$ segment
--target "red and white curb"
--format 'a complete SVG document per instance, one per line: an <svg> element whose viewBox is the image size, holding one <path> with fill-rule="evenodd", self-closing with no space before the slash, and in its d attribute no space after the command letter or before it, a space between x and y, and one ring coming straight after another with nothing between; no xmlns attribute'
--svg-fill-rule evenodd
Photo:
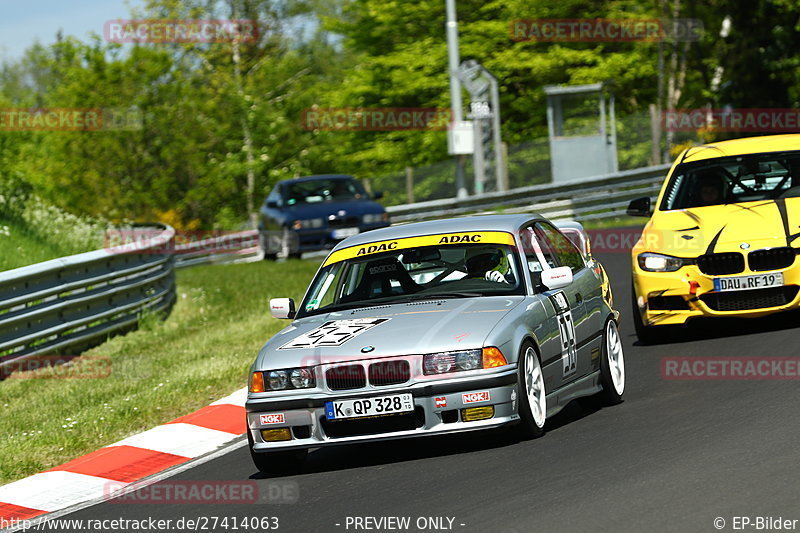
<svg viewBox="0 0 800 533"><path fill-rule="evenodd" d="M0 522L27 520L93 500L102 498L130 484L214 451L245 433L246 427L244 406L247 393L246 389L242 389L193 413L115 443L46 471L0 487Z"/></svg>

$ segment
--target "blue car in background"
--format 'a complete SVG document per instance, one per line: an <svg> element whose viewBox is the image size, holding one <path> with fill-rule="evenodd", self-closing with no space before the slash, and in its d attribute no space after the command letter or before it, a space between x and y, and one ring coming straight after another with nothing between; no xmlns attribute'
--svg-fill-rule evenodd
<svg viewBox="0 0 800 533"><path fill-rule="evenodd" d="M390 226L389 218L384 207L373 200L381 198L382 193L369 194L358 180L348 175L316 175L278 182L266 199L260 210L259 230L261 246L267 259L275 260L279 255L287 257L299 257L302 252L329 249L345 238L374 229Z"/></svg>

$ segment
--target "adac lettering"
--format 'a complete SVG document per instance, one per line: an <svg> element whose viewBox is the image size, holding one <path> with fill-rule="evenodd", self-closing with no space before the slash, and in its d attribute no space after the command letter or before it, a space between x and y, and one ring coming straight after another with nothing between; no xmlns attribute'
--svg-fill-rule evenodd
<svg viewBox="0 0 800 533"><path fill-rule="evenodd" d="M481 242L482 235L477 234L471 235L456 235L444 236L440 239L439 244L446 244L469 243L476 243Z"/></svg>
<svg viewBox="0 0 800 533"><path fill-rule="evenodd" d="M389 243L382 243L379 245L372 245L360 248L357 253L357 256L387 251L396 249L399 243L395 242L391 242Z"/></svg>

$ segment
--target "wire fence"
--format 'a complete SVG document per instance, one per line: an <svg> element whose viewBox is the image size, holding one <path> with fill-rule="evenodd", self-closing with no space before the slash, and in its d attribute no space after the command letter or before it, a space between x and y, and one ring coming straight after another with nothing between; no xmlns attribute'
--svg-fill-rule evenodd
<svg viewBox="0 0 800 533"><path fill-rule="evenodd" d="M456 169L455 159L450 159L425 166L401 170L369 178L371 189L384 192L383 205L390 206L451 198L455 197ZM535 185L551 183L552 179L549 140L545 137L507 146L507 162L508 188L513 189ZM662 162L654 158L650 114L645 112L618 116L616 122L619 170L623 171L656 165ZM674 133L672 140L673 147L701 141L695 133ZM466 157L465 178L468 189L472 191L474 174L472 158ZM485 193L498 191L494 179L489 179L485 185Z"/></svg>

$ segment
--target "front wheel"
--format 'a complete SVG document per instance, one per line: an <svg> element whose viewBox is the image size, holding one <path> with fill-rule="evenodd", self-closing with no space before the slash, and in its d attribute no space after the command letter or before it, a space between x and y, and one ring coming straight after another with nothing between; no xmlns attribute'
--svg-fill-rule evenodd
<svg viewBox="0 0 800 533"><path fill-rule="evenodd" d="M259 240L260 246L263 252L263 259L267 261L276 261L278 257L277 248L274 243L272 237L271 232L267 231L261 231L259 234Z"/></svg>
<svg viewBox="0 0 800 533"><path fill-rule="evenodd" d="M546 400L546 392L543 374L538 355L530 343L526 342L521 349L519 360L519 367L518 386L520 394L519 408L520 420L520 433L522 437L528 439L540 437L544 434L544 427L546 420L547 409Z"/></svg>
<svg viewBox="0 0 800 533"><path fill-rule="evenodd" d="M600 381L603 389L599 396L604 404L613 405L621 402L625 390L626 378L624 357L621 339L617 325L614 320L609 319L604 330L602 350Z"/></svg>
<svg viewBox="0 0 800 533"><path fill-rule="evenodd" d="M308 454L308 449L292 450L286 451L259 453L253 451L253 446L254 442L250 432L248 429L248 441L251 458L256 468L263 474L270 476L298 474L301 471Z"/></svg>

